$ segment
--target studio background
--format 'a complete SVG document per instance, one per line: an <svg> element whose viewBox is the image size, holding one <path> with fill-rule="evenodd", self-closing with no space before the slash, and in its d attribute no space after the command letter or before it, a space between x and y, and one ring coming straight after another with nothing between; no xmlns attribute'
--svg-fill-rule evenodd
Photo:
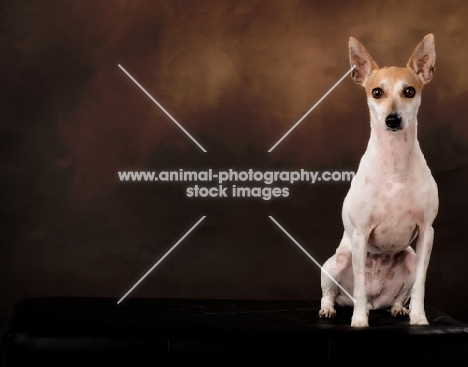
<svg viewBox="0 0 468 367"><path fill-rule="evenodd" d="M0 313L2 319L12 302L29 297L58 296L115 297L116 301L204 214L205 220L131 293L130 297L245 299L320 299L320 271L267 217L274 216L321 264L334 253L342 235L341 206L350 182L289 185L290 197L269 199L189 199L184 195L189 183L119 183L117 171L129 170L228 169L338 171L355 171L368 141L370 129L364 90L348 77L271 153L267 151L349 69L348 40L351 35L363 43L380 66L405 65L418 42L428 33L434 33L437 57L435 78L424 88L419 115L419 141L439 187L440 209L435 224L435 242L427 276L426 303L468 323L466 250L468 193L468 125L466 121L468 46L468 5L462 1L246 1L184 0L148 1L40 1L2 2L0 13L0 198L1 210L0 233ZM122 65L208 150L204 154L117 66Z"/></svg>

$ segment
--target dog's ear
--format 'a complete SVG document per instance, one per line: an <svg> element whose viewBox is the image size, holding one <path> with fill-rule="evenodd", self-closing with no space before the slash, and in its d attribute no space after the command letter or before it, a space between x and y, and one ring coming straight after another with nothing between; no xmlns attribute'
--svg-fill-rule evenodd
<svg viewBox="0 0 468 367"><path fill-rule="evenodd" d="M417 46L408 62L407 66L411 69L416 73L423 83L428 83L433 77L435 69L435 62L436 54L435 56L434 36L431 34L427 34L424 38Z"/></svg>
<svg viewBox="0 0 468 367"><path fill-rule="evenodd" d="M378 66L375 62L362 44L354 38L350 36L349 45L349 54L351 66L355 66L352 72L352 77L355 82L362 85L367 77L370 75L373 70L378 69Z"/></svg>

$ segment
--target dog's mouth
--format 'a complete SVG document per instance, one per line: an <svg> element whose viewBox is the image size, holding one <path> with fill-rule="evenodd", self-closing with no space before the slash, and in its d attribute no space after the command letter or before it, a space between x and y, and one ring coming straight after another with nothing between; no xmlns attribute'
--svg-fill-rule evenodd
<svg viewBox="0 0 468 367"><path fill-rule="evenodd" d="M400 126L398 127L387 127L386 129L387 131L391 131L394 132L399 131L403 129L404 128Z"/></svg>

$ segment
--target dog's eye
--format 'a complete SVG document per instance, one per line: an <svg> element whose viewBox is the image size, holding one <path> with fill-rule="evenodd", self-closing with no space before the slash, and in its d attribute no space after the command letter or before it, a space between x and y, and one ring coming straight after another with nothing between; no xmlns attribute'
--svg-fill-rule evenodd
<svg viewBox="0 0 468 367"><path fill-rule="evenodd" d="M380 98L383 96L383 90L380 88L375 88L372 90L372 94L373 98L379 99Z"/></svg>
<svg viewBox="0 0 468 367"><path fill-rule="evenodd" d="M416 92L414 88L410 86L404 89L404 93L405 97L409 98L413 98L415 96Z"/></svg>

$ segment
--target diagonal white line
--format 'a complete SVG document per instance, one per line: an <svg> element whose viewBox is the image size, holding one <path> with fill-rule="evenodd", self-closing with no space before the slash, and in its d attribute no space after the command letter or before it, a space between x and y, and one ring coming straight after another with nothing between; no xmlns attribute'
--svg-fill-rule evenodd
<svg viewBox="0 0 468 367"><path fill-rule="evenodd" d="M145 274L128 292L116 303L119 304L143 281L167 256L183 241L183 239L188 236L187 235L195 229L198 225L206 216L203 216L181 239L174 245L173 245L167 253Z"/></svg>
<svg viewBox="0 0 468 367"><path fill-rule="evenodd" d="M203 152L207 152L195 139L164 109L162 105L153 98L146 90L130 73L126 71L124 67L119 64L119 68L141 89L162 111L193 141Z"/></svg>
<svg viewBox="0 0 468 367"><path fill-rule="evenodd" d="M283 136L268 152L272 152L275 147L288 135L289 135L294 128L295 128L318 106L336 87L348 74L352 72L352 71L355 67L355 65L353 65L350 70L347 71L341 78L341 79L332 86L329 91L324 94L309 110L300 120L296 122L296 124L291 127L289 131L285 134Z"/></svg>
<svg viewBox="0 0 468 367"><path fill-rule="evenodd" d="M330 275L328 271L321 266L300 244L275 220L272 216L268 217L289 237L306 255L326 274L342 291L355 303L357 302L356 301L336 280Z"/></svg>

